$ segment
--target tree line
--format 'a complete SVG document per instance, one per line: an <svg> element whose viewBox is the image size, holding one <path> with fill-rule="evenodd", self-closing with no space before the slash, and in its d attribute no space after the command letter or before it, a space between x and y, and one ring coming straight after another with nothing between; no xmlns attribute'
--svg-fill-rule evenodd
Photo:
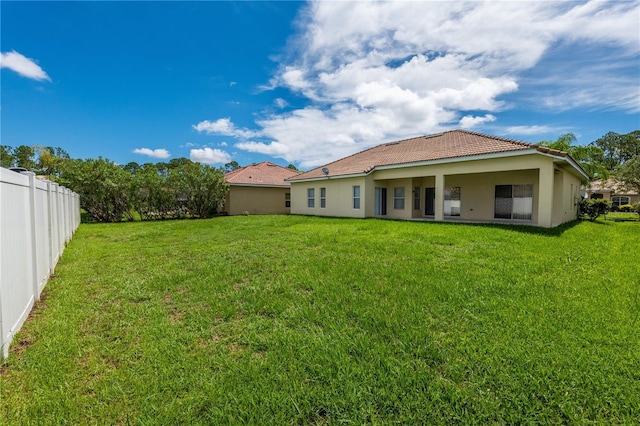
<svg viewBox="0 0 640 426"><path fill-rule="evenodd" d="M80 195L81 208L85 210L92 221L101 222L187 218L207 218L222 212L228 190L223 170L195 162L185 158L176 158L168 162L148 163L140 165L134 162L123 165L119 165L107 159L72 159L62 148L35 148L20 146L14 149L5 145L0 148L0 164L4 167L22 167L35 172L72 190Z"/></svg>

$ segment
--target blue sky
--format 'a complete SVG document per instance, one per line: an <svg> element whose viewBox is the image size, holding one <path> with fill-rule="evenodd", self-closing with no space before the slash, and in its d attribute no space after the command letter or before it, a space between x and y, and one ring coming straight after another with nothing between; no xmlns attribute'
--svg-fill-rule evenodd
<svg viewBox="0 0 640 426"><path fill-rule="evenodd" d="M1 144L13 146L24 145L61 146L74 158L104 157L119 163L168 161L179 156L218 166L233 160L243 165L266 160L307 169L384 142L460 128L532 142L552 139L572 131L584 145L611 131L626 133L640 128L640 2L368 2L206 2L0 2L0 6L1 28L0 94Z"/></svg>

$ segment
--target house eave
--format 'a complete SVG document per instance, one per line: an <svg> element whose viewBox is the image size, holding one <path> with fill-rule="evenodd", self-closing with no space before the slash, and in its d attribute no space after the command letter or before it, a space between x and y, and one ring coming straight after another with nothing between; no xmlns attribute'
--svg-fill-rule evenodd
<svg viewBox="0 0 640 426"><path fill-rule="evenodd" d="M285 185L265 184L251 184L233 183L229 183L229 186L234 187L245 187L266 188L290 188L290 185Z"/></svg>
<svg viewBox="0 0 640 426"><path fill-rule="evenodd" d="M291 184L303 182L324 181L335 179L344 179L358 177L364 177L368 175L371 171L368 172L354 173L349 174L329 176L329 175L325 176L309 178L289 181Z"/></svg>
<svg viewBox="0 0 640 426"><path fill-rule="evenodd" d="M454 163L481 160L512 157L537 153L536 149L528 149L524 150L510 151L457 157L453 157L433 160L385 165L377 166L371 169L369 173L378 170L386 170L410 167L415 167Z"/></svg>

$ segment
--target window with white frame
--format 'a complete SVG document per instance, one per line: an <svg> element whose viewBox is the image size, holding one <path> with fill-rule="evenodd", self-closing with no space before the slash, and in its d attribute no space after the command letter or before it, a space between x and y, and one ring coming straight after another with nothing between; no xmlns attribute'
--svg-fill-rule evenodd
<svg viewBox="0 0 640 426"><path fill-rule="evenodd" d="M533 209L533 184L525 184L521 185L495 185L494 218L503 219L531 220Z"/></svg>
<svg viewBox="0 0 640 426"><path fill-rule="evenodd" d="M360 209L360 186L353 186L353 208L356 209Z"/></svg>
<svg viewBox="0 0 640 426"><path fill-rule="evenodd" d="M421 190L420 187L416 187L414 188L413 197L413 209L415 210L419 210L420 208L420 194Z"/></svg>
<svg viewBox="0 0 640 426"><path fill-rule="evenodd" d="M290 208L291 206L291 200L290 193L285 193L285 206L286 208Z"/></svg>
<svg viewBox="0 0 640 426"><path fill-rule="evenodd" d="M630 204L630 197L628 196L614 196L611 198L611 202L612 206L620 207L622 205Z"/></svg>
<svg viewBox="0 0 640 426"><path fill-rule="evenodd" d="M404 209L405 203L405 188L403 187L395 187L394 190L394 209Z"/></svg>
<svg viewBox="0 0 640 426"><path fill-rule="evenodd" d="M444 197L444 216L460 216L461 210L461 187L449 187L445 188Z"/></svg>
<svg viewBox="0 0 640 426"><path fill-rule="evenodd" d="M315 192L314 188L308 188L307 193L308 191L308 208L314 208L315 206Z"/></svg>
<svg viewBox="0 0 640 426"><path fill-rule="evenodd" d="M326 188L320 188L320 208L326 208Z"/></svg>

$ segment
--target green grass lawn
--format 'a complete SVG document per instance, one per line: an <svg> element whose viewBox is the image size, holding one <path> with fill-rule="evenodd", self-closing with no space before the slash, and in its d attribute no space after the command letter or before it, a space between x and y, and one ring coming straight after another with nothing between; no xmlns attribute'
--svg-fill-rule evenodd
<svg viewBox="0 0 640 426"><path fill-rule="evenodd" d="M283 216L238 216L204 220L81 225L43 293L43 299L16 338L7 361L0 368L0 424L268 424L563 423L635 423L640 416L640 285L638 276L640 252L640 224L604 221L576 223L552 230L518 227Z"/></svg>

